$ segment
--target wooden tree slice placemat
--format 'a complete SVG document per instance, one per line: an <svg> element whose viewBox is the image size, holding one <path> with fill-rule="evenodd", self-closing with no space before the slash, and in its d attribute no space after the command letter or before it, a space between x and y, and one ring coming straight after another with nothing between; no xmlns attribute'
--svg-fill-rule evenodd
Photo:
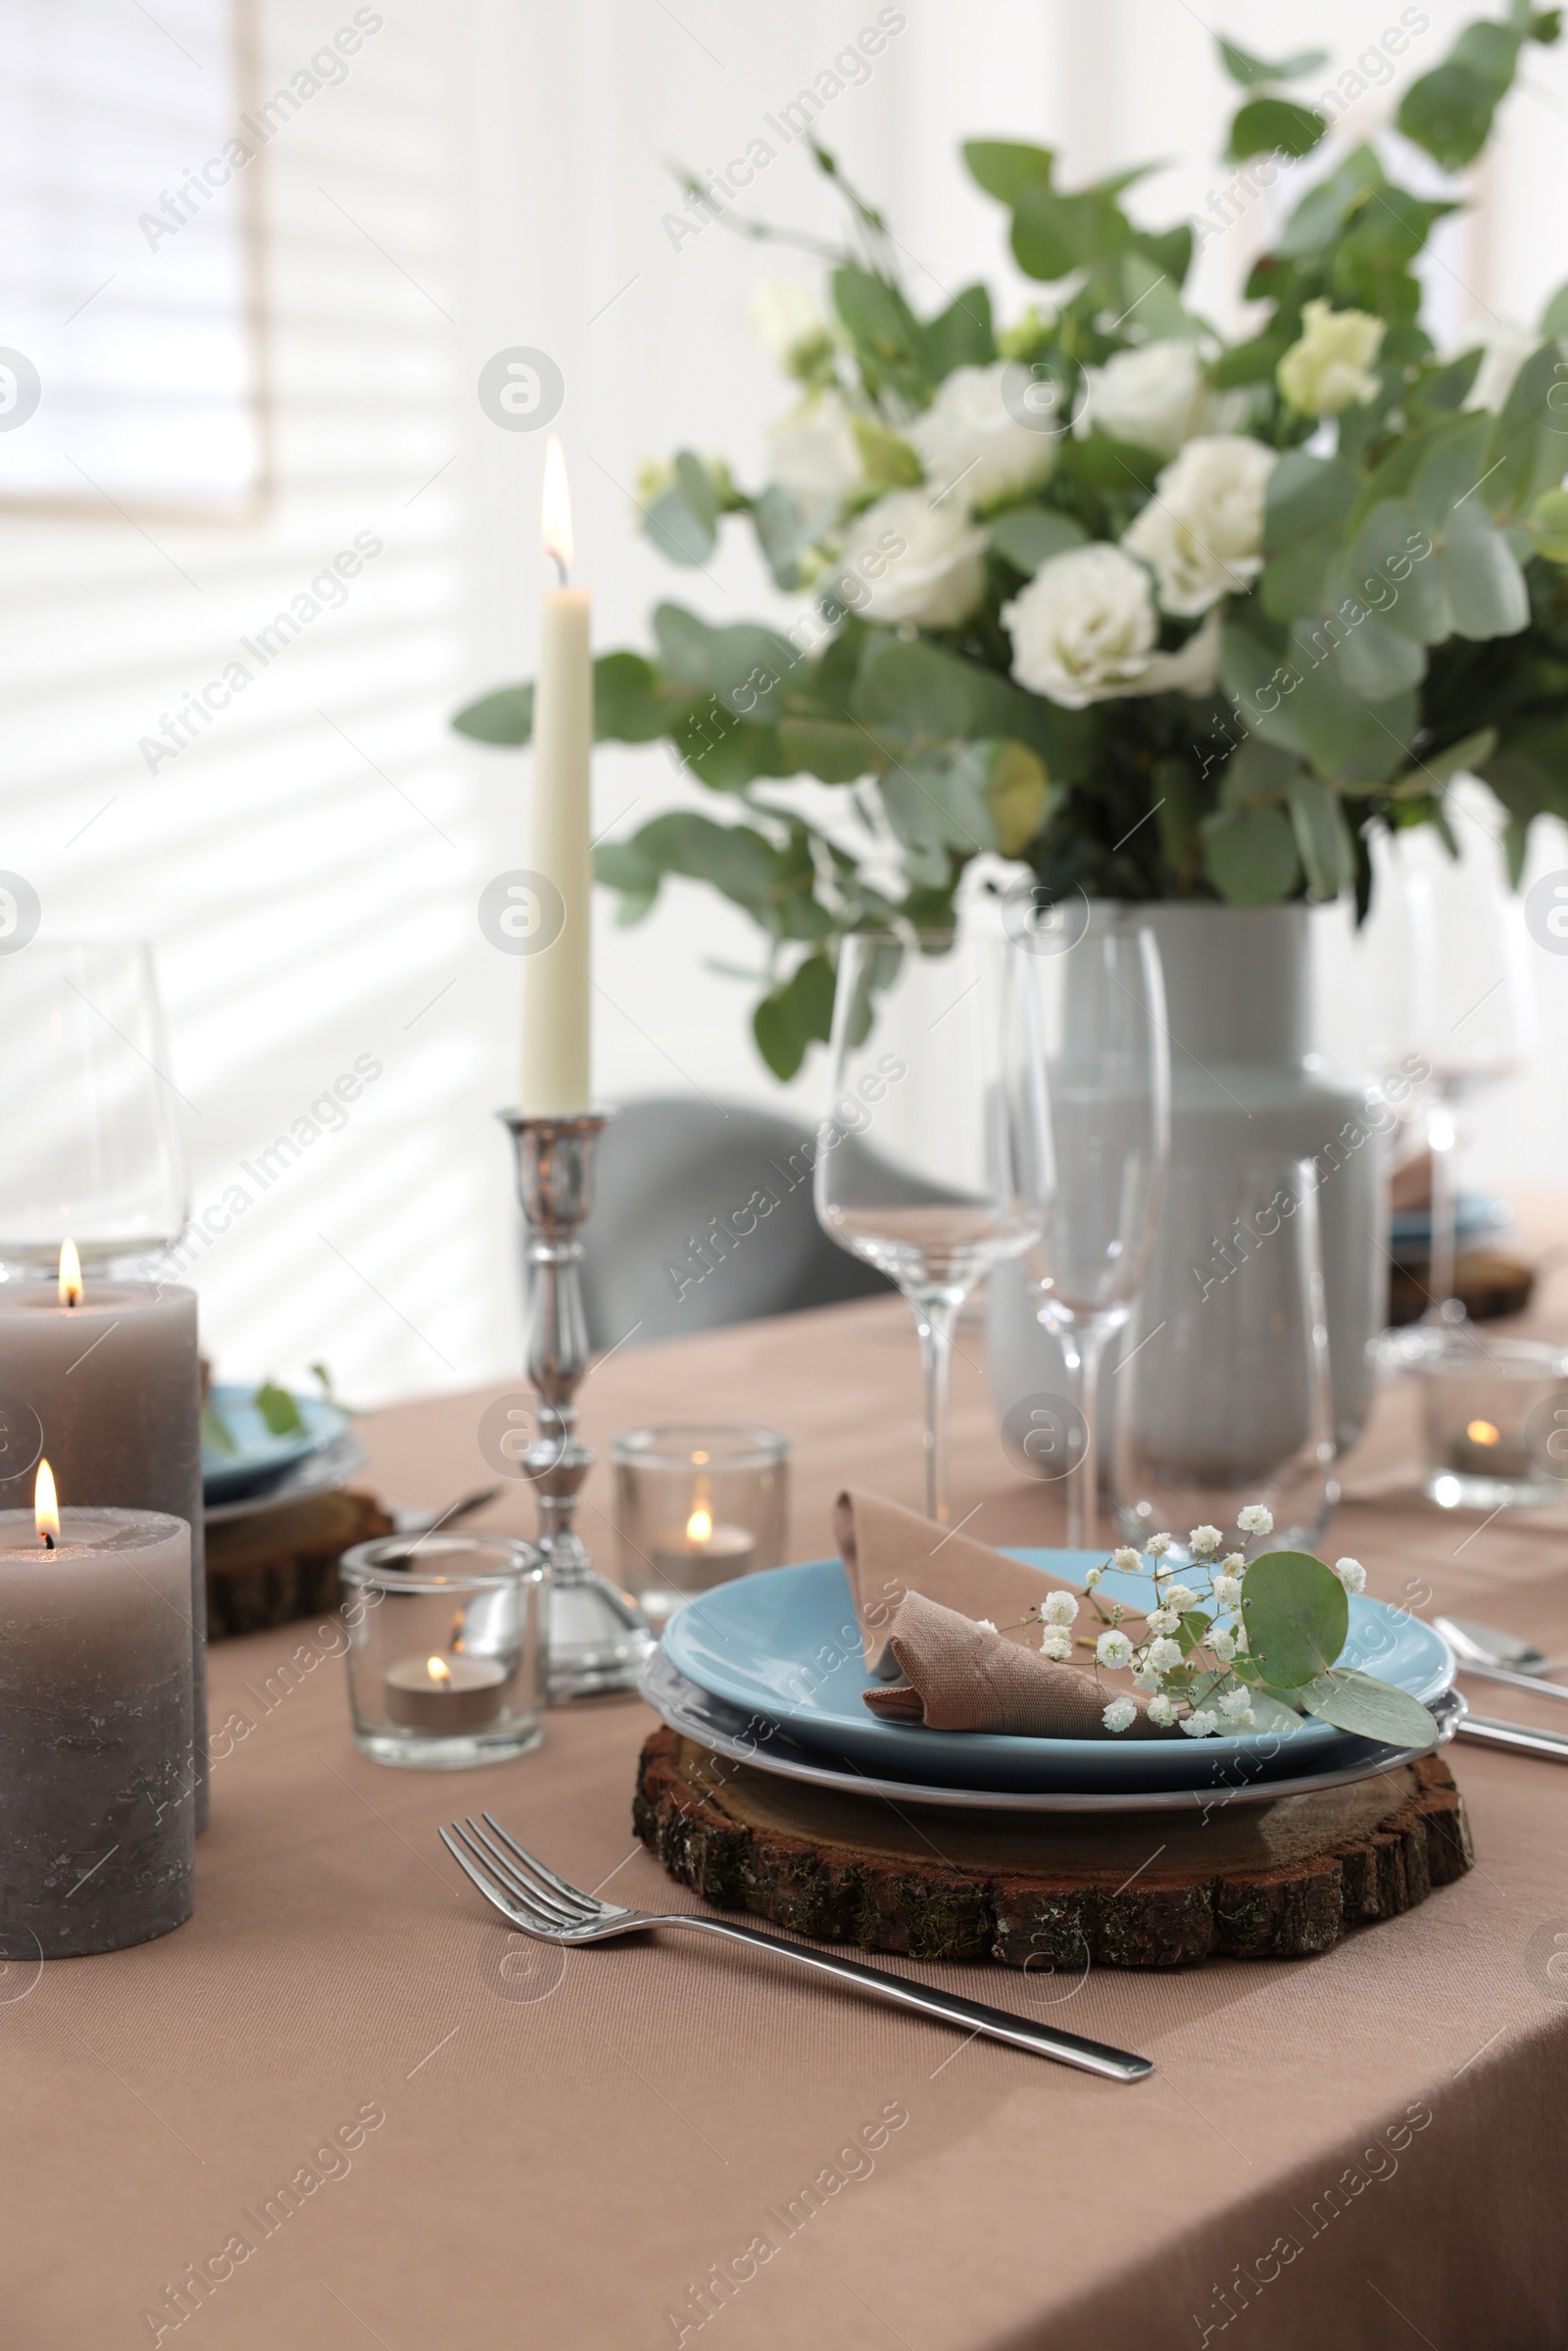
<svg viewBox="0 0 1568 2351"><path fill-rule="evenodd" d="M307 1616L332 1611L339 1603L337 1564L344 1551L361 1542L393 1532L393 1521L372 1496L353 1490L336 1490L303 1498L289 1505L209 1527L205 1538L209 1640L281 1627Z"/></svg>
<svg viewBox="0 0 1568 2351"><path fill-rule="evenodd" d="M809 1936L927 1959L991 1958L1007 1965L1063 1971L1090 1964L1169 1968L1215 1955L1276 1957L1319 1955L1352 1928L1405 1912L1470 1869L1473 1851L1462 1801L1444 1759L1429 1756L1376 1779L1253 1806L1216 1802L1204 1813L1068 1815L897 1810L884 1799L848 1796L724 1760L662 1726L643 1745L633 1814L636 1831L674 1877L716 1906L762 1916Z"/></svg>

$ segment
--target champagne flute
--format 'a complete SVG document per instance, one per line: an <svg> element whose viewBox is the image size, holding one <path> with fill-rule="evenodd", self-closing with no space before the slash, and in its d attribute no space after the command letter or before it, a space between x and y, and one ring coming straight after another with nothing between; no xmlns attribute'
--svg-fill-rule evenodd
<svg viewBox="0 0 1568 2351"><path fill-rule="evenodd" d="M1051 1161L1043 1068L1022 1040L1028 955L1004 936L861 934L841 943L835 995L829 1102L817 1130L813 1200L819 1223L834 1242L890 1276L914 1309L925 1379L924 1467L926 1515L947 1524L947 1396L954 1322L966 1298L988 1267L1030 1247L1040 1234Z"/></svg>
<svg viewBox="0 0 1568 2351"><path fill-rule="evenodd" d="M1125 1322L1149 1263L1159 1221L1169 1151L1169 1050L1160 960L1153 933L1133 906L1099 902L1085 907L1085 920L1062 926L1034 894L1008 903L1023 955L1029 1034L1045 1075L1055 1180L1044 1198L1042 1238L1025 1260L1039 1295L1038 1316L1061 1347L1067 1381L1066 1543L1078 1549L1093 1538L1097 1514L1099 1374L1106 1342Z"/></svg>

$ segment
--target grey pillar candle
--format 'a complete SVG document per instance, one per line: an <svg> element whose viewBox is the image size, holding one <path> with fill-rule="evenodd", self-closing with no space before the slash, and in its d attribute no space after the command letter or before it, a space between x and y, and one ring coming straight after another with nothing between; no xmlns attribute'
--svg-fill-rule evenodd
<svg viewBox="0 0 1568 2351"><path fill-rule="evenodd" d="M88 1280L79 1304L64 1304L56 1282L29 1279L0 1285L0 1507L31 1507L33 1467L40 1453L51 1462L60 1495L72 1507L147 1509L184 1520L192 1532L186 1614L193 1673L192 1752L198 1833L207 1822L206 1617L196 1294L188 1288Z"/></svg>
<svg viewBox="0 0 1568 2351"><path fill-rule="evenodd" d="M42 1546L30 1509L0 1512L0 1957L22 1960L106 1952L165 1935L191 1915L194 1895L193 1792L189 1767L192 1715L189 1622L190 1532L171 1516L126 1510L66 1509L56 1549Z"/></svg>

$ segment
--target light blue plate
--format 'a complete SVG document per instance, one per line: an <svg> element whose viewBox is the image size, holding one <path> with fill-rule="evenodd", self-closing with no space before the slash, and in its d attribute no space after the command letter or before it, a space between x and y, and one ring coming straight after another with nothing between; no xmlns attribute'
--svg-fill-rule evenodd
<svg viewBox="0 0 1568 2351"><path fill-rule="evenodd" d="M878 1721L859 1694L874 1685L864 1671L861 1641L842 1563L834 1558L745 1577L692 1598L665 1625L662 1643L672 1665L701 1688L766 1720L787 1724L791 1738L896 1777L919 1776L941 1785L1024 1790L1209 1788L1235 1770L1251 1779L1338 1768L1373 1746L1309 1717L1279 1734L1249 1733L1198 1740L1048 1739L993 1734L941 1732ZM1345 1662L1382 1676L1427 1703L1451 1684L1455 1664L1446 1642L1429 1627L1375 1600L1351 1596ZM1102 1564L1103 1553L1009 1548L1009 1555L1063 1584L1082 1589L1088 1568ZM1153 1585L1148 1576L1106 1570L1100 1595L1141 1609L1151 1604Z"/></svg>
<svg viewBox="0 0 1568 2351"><path fill-rule="evenodd" d="M342 1436L349 1426L348 1416L338 1407L320 1399L296 1396L294 1399L304 1426L300 1431L281 1436L271 1432L254 1399L254 1390L235 1385L215 1385L207 1400L207 1408L219 1415L234 1441L233 1452L203 1442L202 1459L204 1502L213 1506L259 1494L298 1463Z"/></svg>

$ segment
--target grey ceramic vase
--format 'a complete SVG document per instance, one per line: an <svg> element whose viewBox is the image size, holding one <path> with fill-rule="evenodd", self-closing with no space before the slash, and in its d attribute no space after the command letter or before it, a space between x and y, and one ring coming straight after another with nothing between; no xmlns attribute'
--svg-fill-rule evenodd
<svg viewBox="0 0 1568 2351"><path fill-rule="evenodd" d="M1335 1449L1342 1455L1361 1433L1375 1379L1368 1346L1386 1322L1388 1261L1383 1243L1384 1131L1389 1121L1366 1081L1325 1072L1312 1051L1309 914L1304 906L1246 909L1166 902L1145 908L1161 952L1171 1048L1171 1167L1213 1168L1229 1156L1301 1158L1316 1161ZM999 1416L1026 1396L1061 1393L1060 1350L1036 1318L1036 1298L1023 1265L1009 1262L992 1272L989 1309L991 1383ZM1195 1280L1189 1236L1172 1234L1165 1220L1146 1280L1150 1295L1169 1295ZM1125 1339L1108 1347L1101 1386L1102 1481L1111 1460L1116 1363ZM1205 1453L1214 1443L1216 1381L1205 1378ZM1234 1421L1247 1422L1249 1399L1237 1395Z"/></svg>

